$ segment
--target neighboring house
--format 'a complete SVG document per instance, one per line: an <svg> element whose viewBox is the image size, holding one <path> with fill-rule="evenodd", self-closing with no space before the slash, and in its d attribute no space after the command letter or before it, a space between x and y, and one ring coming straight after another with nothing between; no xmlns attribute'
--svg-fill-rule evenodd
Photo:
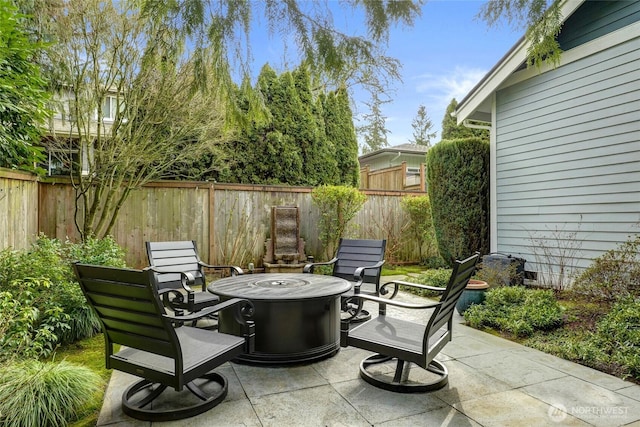
<svg viewBox="0 0 640 427"><path fill-rule="evenodd" d="M395 146L383 148L358 157L361 173L361 187L371 189L398 190L416 190L425 191L424 165L426 161L427 146L412 144L403 144Z"/></svg>
<svg viewBox="0 0 640 427"><path fill-rule="evenodd" d="M572 267L583 268L604 252L627 240L629 235L639 233L640 217L640 1L574 1L563 3L564 24L557 40L564 52L558 67L526 68L527 43L522 38L459 104L455 113L459 124L466 121L483 122L490 127L491 155L491 251L519 255L527 260L526 269L536 271L547 278L555 278L564 265L566 278ZM543 251L550 251L546 258Z"/></svg>
<svg viewBox="0 0 640 427"><path fill-rule="evenodd" d="M62 91L54 96L52 108L55 112L48 124L43 142L47 155L47 160L42 166L49 176L68 175L71 170L72 165L82 165L82 174L88 173L88 153L92 150L82 150L83 158L81 163L79 158L80 154L78 139L77 121L74 112L74 96L69 92ZM117 102L118 98L116 93L105 95L102 105L102 122L104 135L109 132L117 114ZM87 129L84 133L88 135L97 136L98 131L97 125L98 121L97 112L95 112L89 123L83 123L79 125Z"/></svg>

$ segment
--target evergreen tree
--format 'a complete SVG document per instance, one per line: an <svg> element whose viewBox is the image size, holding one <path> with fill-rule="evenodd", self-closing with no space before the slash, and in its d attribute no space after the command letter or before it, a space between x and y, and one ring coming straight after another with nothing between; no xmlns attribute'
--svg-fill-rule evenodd
<svg viewBox="0 0 640 427"><path fill-rule="evenodd" d="M311 80L307 67L303 64L292 73L295 86L297 102L293 102L290 106L294 122L294 136L302 150L304 173L303 184L315 186L332 182L336 172L336 162L327 146L325 133L321 129L320 123L323 119L311 92Z"/></svg>
<svg viewBox="0 0 640 427"><path fill-rule="evenodd" d="M479 138L489 142L489 131L482 129L475 129L467 127L463 125L458 125L455 117L451 114L456 110L458 103L454 97L446 109L446 111L442 123L442 127L441 140L448 140L468 138Z"/></svg>
<svg viewBox="0 0 640 427"><path fill-rule="evenodd" d="M377 93L373 93L371 101L366 104L370 109L369 113L365 114L363 118L366 124L358 128L359 133L363 136L364 140L363 152L366 153L375 151L387 146L388 146L387 134L390 132L386 127L386 117L383 113L381 107L384 104L390 102L390 100L381 100Z"/></svg>
<svg viewBox="0 0 640 427"><path fill-rule="evenodd" d="M324 108L325 126L327 137L334 147L335 158L337 162L338 174L336 183L339 185L350 186L358 188L360 179L358 157L358 145L348 94L344 86L329 94L324 100Z"/></svg>
<svg viewBox="0 0 640 427"><path fill-rule="evenodd" d="M413 144L422 145L429 147L431 146L431 139L436 138L436 132L430 133L429 131L433 128L433 124L427 113L426 107L424 105L420 105L416 116L412 122L412 126L414 130L413 135L413 140L410 140Z"/></svg>
<svg viewBox="0 0 640 427"><path fill-rule="evenodd" d="M264 126L257 126L255 135L250 140L256 147L263 157L259 165L255 165L257 183L284 183L292 185L297 185L303 183L303 164L302 151L291 134L294 128L293 117L291 113L292 105L301 103L296 94L291 73L285 73L279 78L273 69L265 64L258 78L258 87L264 99L272 119Z"/></svg>

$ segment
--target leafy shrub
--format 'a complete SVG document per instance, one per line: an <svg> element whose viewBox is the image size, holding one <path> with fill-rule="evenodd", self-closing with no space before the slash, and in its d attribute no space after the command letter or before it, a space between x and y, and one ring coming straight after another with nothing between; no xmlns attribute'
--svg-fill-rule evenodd
<svg viewBox="0 0 640 427"><path fill-rule="evenodd" d="M488 291L484 303L479 305L472 305L464 314L465 319L471 326L476 328L489 327L508 332L520 337L527 337L537 330L548 330L561 326L563 310L551 290L530 289L520 286L496 288Z"/></svg>
<svg viewBox="0 0 640 427"><path fill-rule="evenodd" d="M408 230L412 239L416 241L418 247L420 263L424 262L425 257L431 257L437 254L437 246L431 213L431 209L429 196L404 196L401 202L403 209L408 213L410 220ZM423 247L425 250L423 254Z"/></svg>
<svg viewBox="0 0 640 427"><path fill-rule="evenodd" d="M340 238L344 236L348 224L362 207L366 200L366 195L355 188L343 186L335 186L323 185L314 189L311 194L312 199L318 208L320 213L318 228L319 228L319 240L323 245L327 261L337 249Z"/></svg>
<svg viewBox="0 0 640 427"><path fill-rule="evenodd" d="M49 356L53 351L58 340L58 332L68 327L69 315L47 297L45 291L51 288L51 283L45 279L38 279L28 278L21 281L12 282L16 289L15 294L7 291L0 293L0 360L6 358L20 356L36 358Z"/></svg>
<svg viewBox="0 0 640 427"><path fill-rule="evenodd" d="M71 262L77 260L90 263L125 267L124 252L111 237L99 240L90 238L84 243L61 242L41 235L27 251L3 250L0 254L0 287L3 291L0 297L0 360L18 356L31 357L44 357L50 354L58 343L69 342L91 336L99 330L100 326L98 319L88 306L72 271Z"/></svg>
<svg viewBox="0 0 640 427"><path fill-rule="evenodd" d="M0 368L0 424L10 426L38 427L43 426L65 426L77 417L78 412L89 402L97 397L103 386L103 381L100 376L88 368L63 361L58 363L45 363L34 360L29 360L21 362L8 364Z"/></svg>
<svg viewBox="0 0 640 427"><path fill-rule="evenodd" d="M501 263L487 264L482 263L478 265L478 269L475 275L477 279L487 282L491 287L504 286L516 280L517 276L517 265L513 263L509 263L509 265L502 265Z"/></svg>
<svg viewBox="0 0 640 427"><path fill-rule="evenodd" d="M427 154L427 176L433 221L440 255L452 267L456 259L463 259L475 252L487 253L489 248L488 222L489 218L489 143L479 138L469 138L456 140L442 141L430 149Z"/></svg>
<svg viewBox="0 0 640 427"><path fill-rule="evenodd" d="M436 287L445 288L449 281L453 269L432 269L424 272L417 277L408 279L408 281L415 283ZM428 297L438 296L442 294L435 291L424 290L415 288L406 287L402 289L416 295Z"/></svg>
<svg viewBox="0 0 640 427"><path fill-rule="evenodd" d="M428 269L439 269L448 268L448 264L444 261L440 255L436 255L434 256L426 257L423 261L423 266Z"/></svg>
<svg viewBox="0 0 640 427"><path fill-rule="evenodd" d="M600 256L581 274L574 281L572 291L585 296L611 302L631 296L640 297L640 235L636 235L612 250L606 252Z"/></svg>
<svg viewBox="0 0 640 427"><path fill-rule="evenodd" d="M623 367L626 374L640 379L640 299L627 298L620 300L614 304L611 310L597 325L597 330L593 341L596 346L609 357L610 361Z"/></svg>

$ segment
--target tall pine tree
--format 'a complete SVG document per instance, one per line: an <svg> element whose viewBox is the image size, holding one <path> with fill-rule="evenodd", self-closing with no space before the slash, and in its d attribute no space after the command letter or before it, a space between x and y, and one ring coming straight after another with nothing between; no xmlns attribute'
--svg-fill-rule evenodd
<svg viewBox="0 0 640 427"><path fill-rule="evenodd" d="M327 137L332 143L334 147L338 170L338 177L337 184L358 187L360 179L358 157L358 145L356 133L353 123L353 117L346 88L343 86L328 95L324 102L324 109L325 125Z"/></svg>

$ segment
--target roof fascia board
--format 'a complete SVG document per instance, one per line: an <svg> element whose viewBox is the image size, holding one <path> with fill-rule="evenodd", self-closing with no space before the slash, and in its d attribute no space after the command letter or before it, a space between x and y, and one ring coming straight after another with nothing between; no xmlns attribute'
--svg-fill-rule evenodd
<svg viewBox="0 0 640 427"><path fill-rule="evenodd" d="M520 65L526 61L528 49L530 44L523 36L487 74L471 91L460 103L455 113L459 125L472 114ZM561 11L563 18L563 22L586 0L565 0L561 7Z"/></svg>
<svg viewBox="0 0 640 427"><path fill-rule="evenodd" d="M612 32L562 53L558 67L563 66L582 59L617 45L636 38L640 38L640 20L630 25ZM540 74L553 70L555 67L545 64L539 69L531 68L520 71L512 75L501 85L496 89L502 89L516 84Z"/></svg>

